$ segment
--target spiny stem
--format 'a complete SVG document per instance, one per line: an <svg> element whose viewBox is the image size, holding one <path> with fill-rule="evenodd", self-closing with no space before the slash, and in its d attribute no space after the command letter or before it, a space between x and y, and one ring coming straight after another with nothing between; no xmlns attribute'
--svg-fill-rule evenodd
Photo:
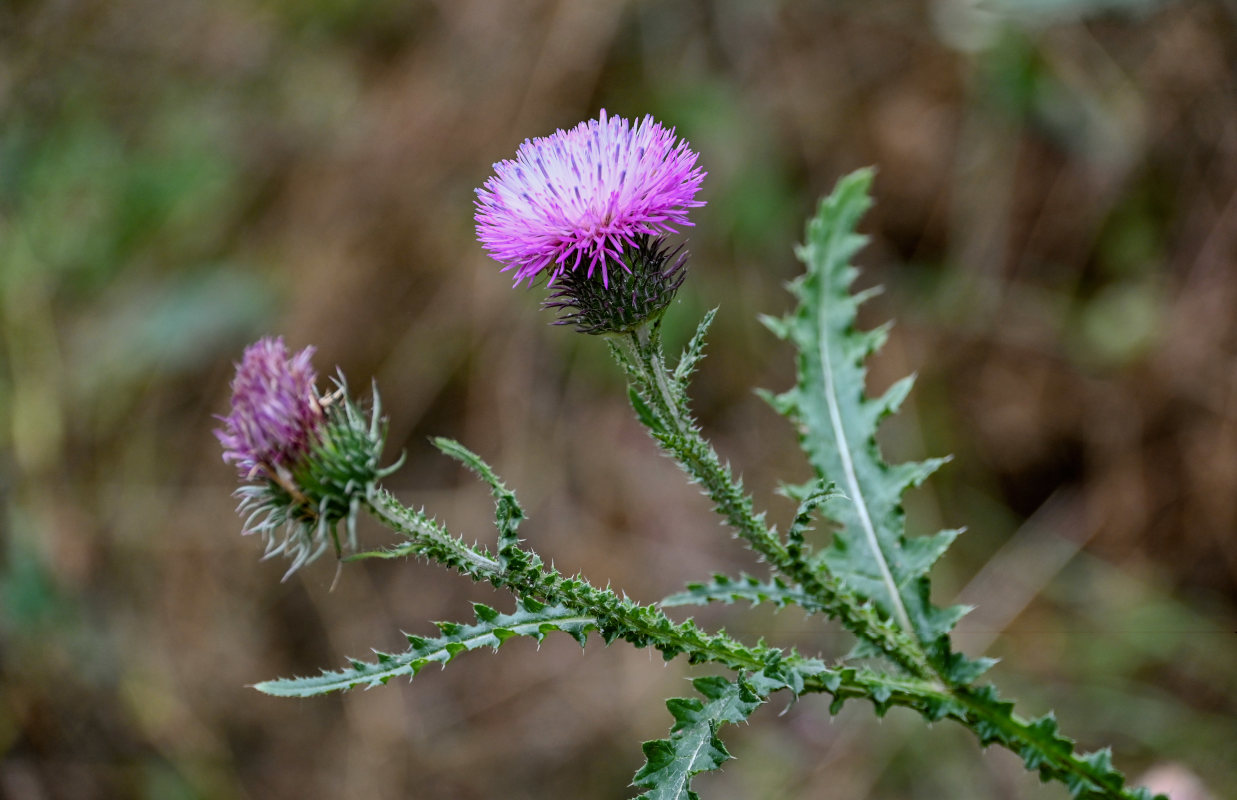
<svg viewBox="0 0 1237 800"><path fill-rule="evenodd" d="M375 488L366 495L364 502L367 509L381 522L389 528L404 535L422 546L422 550L416 551L455 568L479 580L499 577L501 570L499 562L491 557L448 533L445 528L422 514L404 506L385 489ZM375 556L394 557L407 554L394 551L379 553L363 553L348 560Z"/></svg>
<svg viewBox="0 0 1237 800"><path fill-rule="evenodd" d="M647 373L651 373L652 378L656 385L665 411L674 423L675 428L683 428L684 424L679 415L679 405L670 387L671 376L667 374L663 352L660 346L659 326L650 331L649 327L642 325L633 332L632 337L635 342L635 348Z"/></svg>

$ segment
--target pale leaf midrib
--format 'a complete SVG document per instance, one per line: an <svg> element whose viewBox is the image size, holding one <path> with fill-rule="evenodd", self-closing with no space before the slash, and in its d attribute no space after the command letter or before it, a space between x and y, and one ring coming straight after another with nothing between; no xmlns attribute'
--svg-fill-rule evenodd
<svg viewBox="0 0 1237 800"><path fill-rule="evenodd" d="M865 537L879 568L882 580L888 591L897 621L909 635L915 634L895 581L890 571L883 552L851 459L849 443L842 422L833 376L827 325L827 305L829 272L827 268L820 271L821 295L817 304L818 334L820 357L827 406L850 497L855 506ZM832 257L834 253L827 253L827 258Z"/></svg>

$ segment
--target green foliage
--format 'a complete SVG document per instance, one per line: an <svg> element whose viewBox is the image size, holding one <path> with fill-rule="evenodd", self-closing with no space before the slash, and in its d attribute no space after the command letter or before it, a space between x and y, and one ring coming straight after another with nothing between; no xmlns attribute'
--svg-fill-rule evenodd
<svg viewBox="0 0 1237 800"><path fill-rule="evenodd" d="M819 500L824 515L839 523L831 546L814 559L813 566L840 579L849 589L876 603L883 613L915 635L952 696L922 709L928 717L953 715L973 730L983 744L1000 743L1021 756L1028 768L1065 784L1073 796L1085 798L1150 797L1147 792L1123 790L1124 777L1112 767L1106 751L1078 757L1073 741L1060 735L1051 715L1028 723L1015 716L1012 703L999 699L995 688L970 686L992 662L970 659L951 650L948 633L965 608L940 609L930 605L929 569L959 533L952 530L908 540L900 497L935 471L946 459L888 465L881 456L874 437L881 419L897 411L913 384L910 377L897 381L880 398L867 397L865 359L883 345L888 326L862 332L856 328L856 310L875 290L849 293L858 271L849 261L867 240L855 231L859 219L870 206L871 170L862 170L841 179L833 193L821 202L817 215L808 224L806 242L797 252L808 271L789 286L799 301L798 309L780 320L765 319L771 331L796 345L798 381L794 388L769 400L776 409L796 422L802 446L821 481L836 481L842 493ZM801 505L796 528L811 517Z"/></svg>
<svg viewBox="0 0 1237 800"><path fill-rule="evenodd" d="M868 192L873 172L864 169L842 179L833 193L821 202L817 216L808 223L806 242L797 252L808 271L788 287L800 302L796 310L781 320L764 320L773 333L792 342L798 350L796 387L771 399L773 406L796 423L802 446L819 478L836 482L841 494L822 503L823 514L840 523L832 546L818 556L816 565L839 577L848 587L876 603L879 609L928 647L947 635L964 608L937 609L930 604L927 571L958 534L948 530L929 537L907 539L901 501L902 492L925 479L947 459L889 465L882 460L874 439L880 420L897 410L912 386L910 377L897 382L879 399L866 397L864 360L884 343L887 327L862 332L855 328L856 309L873 291L850 294L849 288L859 273L849 260L867 241L854 228L871 203Z"/></svg>
<svg viewBox="0 0 1237 800"><path fill-rule="evenodd" d="M1074 751L1075 741L1060 734L1055 716L1051 713L1027 722L1013 713L1013 703L1001 700L993 686L955 690L955 696L966 709L961 721L975 732L982 745L1000 744L1020 756L1028 770L1037 772L1043 781L1055 780L1067 786L1071 796L1083 800L1168 800L1164 795L1153 795L1144 788L1126 788L1124 775L1112 766L1110 752L1107 748L1080 756Z"/></svg>
<svg viewBox="0 0 1237 800"><path fill-rule="evenodd" d="M741 678L734 682L714 676L695 679L693 685L706 701L693 698L671 698L666 704L675 721L669 738L645 742L642 748L648 762L635 774L632 785L652 790L641 795L639 800L698 800L698 794L689 789L691 778L698 773L718 768L732 757L716 734L722 724L743 722L764 700Z"/></svg>
<svg viewBox="0 0 1237 800"><path fill-rule="evenodd" d="M704 349L707 333L712 324L718 309L714 308L706 312L689 342L683 351L676 365L673 377L675 385L686 387L704 355Z"/></svg>
<svg viewBox="0 0 1237 800"><path fill-rule="evenodd" d="M495 522L499 535L498 546L500 553L517 545L519 541L517 534L519 526L526 516L514 493L508 489L488 464L476 454L466 448L455 440L443 437L435 437L432 441L441 452L461 462L489 485L496 502Z"/></svg>
<svg viewBox="0 0 1237 800"><path fill-rule="evenodd" d="M305 697L364 686L368 688L385 683L394 677L407 675L411 680L427 664L436 663L444 666L461 653L485 647L496 650L506 641L517 636L528 636L540 641L549 633L556 631L567 633L583 646L589 630L596 628L592 617L562 606L550 606L527 599L519 601L513 614L501 614L489 606L474 604L476 624L467 625L451 622L435 622L441 635L432 639L409 634L410 648L404 653L396 655L376 651L377 662L352 660L348 668L311 677L272 680L256 684L253 688L270 695L290 697Z"/></svg>
<svg viewBox="0 0 1237 800"><path fill-rule="evenodd" d="M502 565L482 549L471 547L448 533L444 526L421 510L406 507L385 489L375 488L365 498L364 504L376 518L392 530L405 536L408 540L404 545L357 554L345 560L358 560L372 558L396 559L411 556L420 556L457 570L477 580L490 578L497 574Z"/></svg>
<svg viewBox="0 0 1237 800"><path fill-rule="evenodd" d="M663 600L663 606L735 601L793 603L837 617L860 638L855 655L883 655L930 684L898 689L885 678L863 693L881 715L893 703L915 709L930 721L950 717L972 729L983 744L999 743L1021 756L1029 769L1066 785L1074 796L1089 798L1143 798L1145 793L1123 789L1124 779L1103 754L1075 755L1073 742L1059 735L1051 717L1026 723L992 688L971 686L992 662L985 659L971 660L951 649L948 634L963 608L937 609L930 604L928 571L959 532L945 531L929 537L906 539L901 494L930 475L945 459L890 466L882 460L874 437L881 419L897 410L912 386L912 377L895 382L879 399L865 396L865 359L882 345L888 327L862 332L855 328L856 309L874 290L851 295L849 289L858 273L848 261L866 241L854 229L869 204L870 170L844 177L808 226L807 242L798 252L808 271L790 286L800 305L791 315L765 324L798 348L798 382L794 389L767 400L796 423L803 447L818 476L814 482L784 489L801 503L784 544L753 510L752 502L701 435L690 416L681 376L667 376L653 336L614 350L629 375L634 406L653 436L715 501L720 514L783 575L765 583L744 574L737 579L719 576ZM812 557L805 538L817 510L839 524L831 547ZM700 743L707 715L696 715L694 725L679 724ZM653 747L664 761L672 751L673 738ZM831 710L836 711L851 694L835 691ZM665 771L671 788L687 766ZM873 603L884 619L873 620ZM850 680L858 674L840 670Z"/></svg>
<svg viewBox="0 0 1237 800"><path fill-rule="evenodd" d="M666 597L659 604L664 607L671 607L687 605L703 605L713 602L731 604L737 601L746 601L754 605L764 602L771 602L779 608L789 605L796 605L810 611L822 611L820 602L797 586L788 585L780 576L765 582L743 573L737 579L721 574L715 574L710 581L689 583L684 591Z"/></svg>

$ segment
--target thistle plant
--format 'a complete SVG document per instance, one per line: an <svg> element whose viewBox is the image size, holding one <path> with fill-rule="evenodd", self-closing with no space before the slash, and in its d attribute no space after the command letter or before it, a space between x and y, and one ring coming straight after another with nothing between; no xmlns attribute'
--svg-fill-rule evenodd
<svg viewBox="0 0 1237 800"><path fill-rule="evenodd" d="M887 464L873 438L882 419L896 412L913 385L903 378L877 398L865 393L865 360L883 344L888 329L858 330L855 311L872 292L850 293L858 271L851 261L867 240L855 230L870 202L871 171L862 170L841 179L810 221L798 253L806 272L789 285L798 305L788 316L762 321L798 353L795 386L764 398L793 424L815 477L806 483L782 487L799 507L786 532L778 531L705 436L692 412L688 388L715 311L707 312L684 351L671 364L661 344L661 322L686 274L687 253L666 240L686 225L704 174L690 145L649 117L634 123L602 113L598 119L524 143L478 192L475 211L479 241L518 284L545 281L555 321L603 337L627 381L629 402L654 441L708 497L732 533L744 541L768 575L709 576L656 603L641 603L618 591L551 566L520 537L525 514L512 490L479 455L454 440L434 439L440 451L471 469L493 492L496 534L494 546L471 544L424 510L403 504L380 483L396 467L378 468L385 432L376 390L368 413L350 396L342 374L329 395L318 394L308 349L290 358L281 340L262 340L248 349L236 373L232 410L217 435L244 482L239 492L247 530L262 532L269 554L287 553L295 570L330 549L345 561L418 557L511 593L507 611L476 603L471 621L436 623L436 635L410 635L408 649L313 676L270 680L255 686L267 694L296 698L379 685L482 647L496 649L512 637L565 633L585 647L594 639L656 649L666 658L716 666L727 674L695 678L695 695L666 702L673 719L668 737L643 743L646 762L632 780L642 799L696 798L691 779L731 758L723 742L724 726L742 722L773 696L828 695L832 713L849 700L866 699L878 716L895 706L915 710L928 722L949 719L969 729L981 745L1008 748L1045 781L1059 782L1068 796L1099 800L1151 800L1149 791L1126 786L1107 749L1084 754L1059 730L1053 714L1027 720L982 677L992 662L957 652L949 633L967 609L932 605L929 572L959 531L908 538L901 503L905 491L927 479L946 459ZM838 624L856 639L851 655L835 661L704 630L690 619L675 622L665 608L737 601L793 605ZM364 512L400 537L385 548L343 556L356 547L355 520Z"/></svg>

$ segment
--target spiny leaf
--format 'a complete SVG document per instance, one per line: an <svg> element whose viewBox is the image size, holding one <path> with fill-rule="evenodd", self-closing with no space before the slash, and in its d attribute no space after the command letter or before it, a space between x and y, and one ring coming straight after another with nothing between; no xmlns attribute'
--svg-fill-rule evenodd
<svg viewBox="0 0 1237 800"><path fill-rule="evenodd" d="M681 386L686 386L688 380L695 370L703 355L706 336L718 309L714 308L707 312L699 324L696 331L683 352L675 368L674 375L674 382Z"/></svg>
<svg viewBox="0 0 1237 800"><path fill-rule="evenodd" d="M772 602L779 608L789 605L798 605L810 611L820 611L820 602L797 587L789 585L779 578L765 582L746 574L740 574L736 579L722 574L715 574L711 580L703 583L689 583L684 591L666 597L658 604L664 607L671 607L687 605L703 605L713 602L732 603L738 600L747 601L754 605L763 602Z"/></svg>
<svg viewBox="0 0 1237 800"><path fill-rule="evenodd" d="M1125 777L1113 767L1110 753L1106 748L1083 756L1074 753L1075 741L1059 733L1055 718L1051 713L1028 722L1013 714L1013 704L1000 698L993 686L955 689L955 696L963 704L967 725L975 731L983 745L999 744L1020 755L1029 770L1038 771L1043 780L1059 780L1069 788L1071 796L1088 800L1152 800L1151 792L1140 788L1125 788ZM1154 800L1167 800L1163 795L1157 795Z"/></svg>
<svg viewBox="0 0 1237 800"><path fill-rule="evenodd" d="M716 676L699 678L692 682L705 701L695 698L672 698L666 703L675 721L669 738L645 742L643 748L647 762L636 774L632 785L651 790L640 796L639 800L694 800L699 796L690 789L691 778L701 772L717 768L732 757L716 734L722 725L743 722L773 693L789 689L797 698L810 680L832 692L836 692L843 682L856 683L856 671L848 668L833 670L817 659L804 658L792 652L768 651L762 671L739 675L734 682ZM885 685L878 678L871 686L878 687Z"/></svg>
<svg viewBox="0 0 1237 800"><path fill-rule="evenodd" d="M691 778L698 773L717 768L732 757L716 734L722 724L743 722L764 700L741 677L736 683L715 676L695 679L693 685L706 701L695 698L671 698L666 704L675 721L669 738L645 742L643 748L647 763L635 774L633 785L651 790L639 796L641 800L697 800L698 795L689 789Z"/></svg>
<svg viewBox="0 0 1237 800"><path fill-rule="evenodd" d="M412 556L422 556L459 570L477 580L488 578L493 580L503 567L502 562L491 557L487 550L466 544L450 534L442 524L428 515L424 511L403 506L392 494L384 489L376 489L367 496L366 504L381 522L408 538L405 544L346 557L345 561L374 558L391 559ZM511 549L520 550L517 543Z"/></svg>
<svg viewBox="0 0 1237 800"><path fill-rule="evenodd" d="M816 511L828 501L840 495L831 484L827 484L823 481L818 481L798 493L799 506L788 532L788 541L794 558L798 560L806 555L805 535L811 528Z"/></svg>
<svg viewBox="0 0 1237 800"><path fill-rule="evenodd" d="M864 359L883 344L888 328L856 331L856 309L873 291L850 295L849 288L859 272L849 261L868 239L855 231L859 219L871 204L868 193L873 173L864 169L841 179L832 194L821 202L817 215L808 224L806 242L797 252L808 271L789 286L800 305L791 315L766 325L799 349L797 387L771 398L772 406L797 422L802 446L820 479L836 482L841 495L825 500L822 513L839 523L832 546L818 555L815 565L832 572L927 646L948 633L957 614L930 606L927 571L957 533L947 532L920 540L906 540L901 498L905 489L924 480L943 460L893 465L884 463L874 441L879 420L897 409L911 388L911 379L898 381L879 399L866 397Z"/></svg>
<svg viewBox="0 0 1237 800"><path fill-rule="evenodd" d="M432 441L441 452L459 461L484 480L490 487L496 503L495 523L499 533L498 549L500 553L518 542L517 531L521 522L526 518L526 514L518 502L514 493L508 489L490 466L479 456L455 440L443 437L435 437Z"/></svg>
<svg viewBox="0 0 1237 800"><path fill-rule="evenodd" d="M667 434L666 429L651 407L634 387L629 387L628 396L640 422L656 434Z"/></svg>
<svg viewBox="0 0 1237 800"><path fill-rule="evenodd" d="M524 635L541 641L547 633L555 631L567 633L583 645L589 631L597 629L594 618L561 605L548 605L522 600L513 614L501 614L486 605L476 605L477 623L472 625L443 622L435 623L443 635L435 638L408 635L410 649L398 655L376 652L377 662L350 660L350 668L314 676L267 681L253 686L260 691L274 696L305 697L364 686L368 688L385 683L394 677L405 675L411 678L429 663L446 664L460 653L483 647L497 648L508 639Z"/></svg>

